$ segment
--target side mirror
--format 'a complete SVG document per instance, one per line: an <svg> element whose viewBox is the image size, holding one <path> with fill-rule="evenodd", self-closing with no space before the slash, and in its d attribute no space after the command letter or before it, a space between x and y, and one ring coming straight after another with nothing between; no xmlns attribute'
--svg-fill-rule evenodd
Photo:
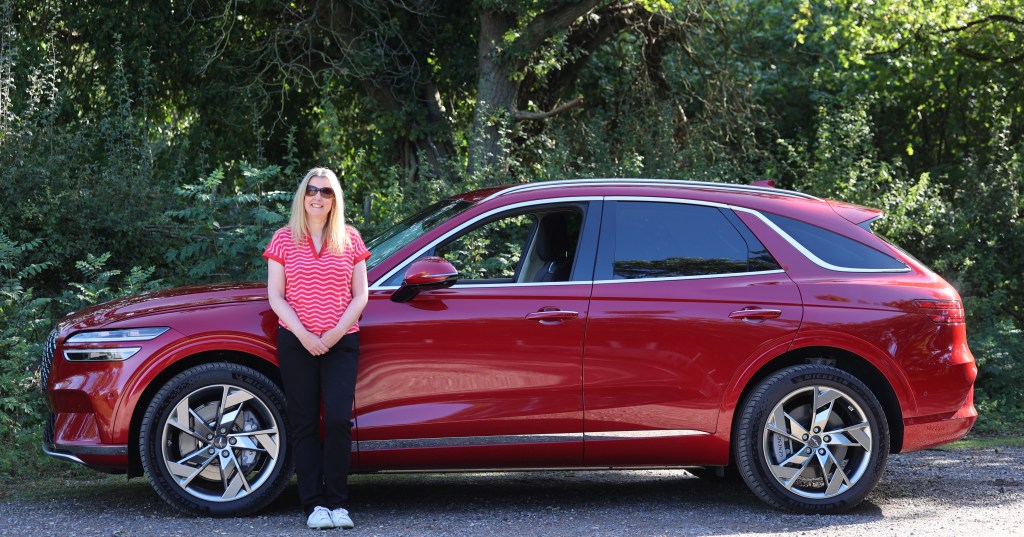
<svg viewBox="0 0 1024 537"><path fill-rule="evenodd" d="M391 295L391 301L399 303L407 302L423 291L447 288L455 284L458 278L457 272L453 265L441 257L425 257L413 262L406 271L402 286Z"/></svg>

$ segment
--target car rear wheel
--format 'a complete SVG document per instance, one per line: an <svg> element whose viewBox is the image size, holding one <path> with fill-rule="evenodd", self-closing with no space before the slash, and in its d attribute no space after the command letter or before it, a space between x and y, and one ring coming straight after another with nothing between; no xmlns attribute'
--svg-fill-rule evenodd
<svg viewBox="0 0 1024 537"><path fill-rule="evenodd" d="M845 511L857 506L876 485L885 467L889 448L889 432L887 422L878 400L866 386L851 374L837 368L823 365L802 365L784 369L762 381L738 409L740 417L733 432L735 460L741 476L755 494L768 504L793 511L812 513L832 513Z"/></svg>
<svg viewBox="0 0 1024 537"><path fill-rule="evenodd" d="M160 496L178 509L194 515L235 516L247 514L262 508L278 496L291 476L290 456L285 439L285 398L280 388L264 375L253 369L232 363L212 363L191 368L174 377L158 391L146 410L140 429L139 446L142 464L148 478Z"/></svg>

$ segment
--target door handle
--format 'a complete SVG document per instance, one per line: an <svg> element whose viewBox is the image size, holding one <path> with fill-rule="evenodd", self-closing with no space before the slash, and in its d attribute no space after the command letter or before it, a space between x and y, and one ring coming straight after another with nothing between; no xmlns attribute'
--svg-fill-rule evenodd
<svg viewBox="0 0 1024 537"><path fill-rule="evenodd" d="M524 319L538 321L544 324L552 324L564 321L575 319L579 317L579 313L575 311L559 310L544 310L528 313Z"/></svg>
<svg viewBox="0 0 1024 537"><path fill-rule="evenodd" d="M753 321L763 321L769 319L781 317L782 311L777 309L753 308L745 308L740 310L734 311L729 314L729 318Z"/></svg>

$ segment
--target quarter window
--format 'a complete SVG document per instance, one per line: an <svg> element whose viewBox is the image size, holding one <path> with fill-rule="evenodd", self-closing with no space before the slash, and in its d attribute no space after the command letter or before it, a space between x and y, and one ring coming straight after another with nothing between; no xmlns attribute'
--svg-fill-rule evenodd
<svg viewBox="0 0 1024 537"><path fill-rule="evenodd" d="M765 216L817 258L835 267L853 270L890 270L895 271L909 269L904 263L890 256L852 239L807 223L770 213L765 213Z"/></svg>
<svg viewBox="0 0 1024 537"><path fill-rule="evenodd" d="M615 202L613 214L614 245L612 249L610 273L602 276L618 279L664 278L742 273L753 271L773 270L779 267L756 238L737 217L730 218L731 212L712 207L673 203L643 202L621 202Z"/></svg>

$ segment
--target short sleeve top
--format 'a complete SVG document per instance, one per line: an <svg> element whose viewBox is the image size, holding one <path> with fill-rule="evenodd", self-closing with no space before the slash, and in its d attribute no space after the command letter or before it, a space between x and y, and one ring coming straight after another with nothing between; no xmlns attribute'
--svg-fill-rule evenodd
<svg viewBox="0 0 1024 537"><path fill-rule="evenodd" d="M318 254L308 233L306 243L300 248L293 243L290 226L276 231L263 254L263 258L276 261L285 267L285 299L295 312L304 327L318 336L335 327L352 300L352 276L355 265L369 258L370 254L357 230L351 226L345 226L350 243L342 255L333 254L323 247ZM352 333L359 330L357 321L346 333ZM281 327L288 328L283 321L279 320Z"/></svg>

